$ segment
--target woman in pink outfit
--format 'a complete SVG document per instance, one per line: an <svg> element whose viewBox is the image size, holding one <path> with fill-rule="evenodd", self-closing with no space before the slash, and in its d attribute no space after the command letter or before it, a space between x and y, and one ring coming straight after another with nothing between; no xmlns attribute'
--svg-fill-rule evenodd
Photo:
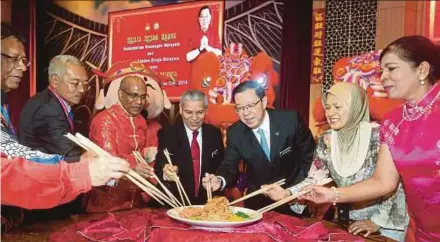
<svg viewBox="0 0 440 242"><path fill-rule="evenodd" d="M440 53L435 45L427 38L420 36L406 36L394 41L383 50L380 59L382 71L382 79L386 90L391 98L403 99L405 103L387 115L380 128L380 140L381 144L375 173L372 177L360 183L348 187L334 188L328 188L321 186L309 186L313 190L301 198L320 203L357 202L380 197L396 189L401 179L403 183L409 212L415 224L413 233L417 241L440 241L440 98Z"/></svg>

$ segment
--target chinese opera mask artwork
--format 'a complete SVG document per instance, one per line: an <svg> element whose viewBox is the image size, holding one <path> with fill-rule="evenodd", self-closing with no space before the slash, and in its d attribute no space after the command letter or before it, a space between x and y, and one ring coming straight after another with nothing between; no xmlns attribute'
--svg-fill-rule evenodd
<svg viewBox="0 0 440 242"><path fill-rule="evenodd" d="M129 61L122 61L116 63L109 68L107 72L103 72L94 66L88 63L92 68L93 72L102 79L102 82L97 81L99 93L96 94L95 110L100 110L104 108L109 108L118 103L118 91L121 82L124 77L131 75L137 76L145 80L145 84L147 85L147 100L145 110L147 111L147 115L146 115L148 127L147 139L150 146L147 150L147 160L153 161L156 155L158 143L157 138L157 133L162 126L155 120L165 109L171 109L171 103L167 96L166 91L161 88L161 82L168 81L167 78L157 74L142 63ZM108 90L104 96L104 90L108 85ZM103 85L99 85L100 82Z"/></svg>
<svg viewBox="0 0 440 242"><path fill-rule="evenodd" d="M272 60L268 55L263 52L258 53L256 56L250 57L243 48L242 44L231 43L229 48L225 50L224 54L218 57L213 54L208 52L201 55L194 62L192 66L192 71L190 84L190 88L198 89L204 92L209 97L209 111L207 115L207 122L211 123L216 126L225 128L239 119L235 113L232 101L232 92L234 88L244 81L254 80L260 83L266 90L266 94L268 97L268 107L273 108L276 96L275 88L278 84L279 80L278 75L274 70Z"/></svg>
<svg viewBox="0 0 440 242"><path fill-rule="evenodd" d="M379 121L383 120L385 114L400 105L401 101L388 98L388 95L383 87L383 83L380 79L380 65L379 61L381 50L377 51L372 51L358 56L342 58L335 63L333 67L333 80L336 82L348 82L357 83L367 91L370 108L370 115L372 120ZM325 111L322 105L321 97L316 100L313 109L313 115L318 125L326 123Z"/></svg>

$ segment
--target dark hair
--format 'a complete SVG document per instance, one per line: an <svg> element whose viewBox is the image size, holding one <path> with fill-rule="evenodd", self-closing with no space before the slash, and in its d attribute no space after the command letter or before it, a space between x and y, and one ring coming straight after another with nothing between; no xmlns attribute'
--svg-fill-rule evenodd
<svg viewBox="0 0 440 242"><path fill-rule="evenodd" d="M415 35L413 36L405 36L398 39L389 44L382 52L380 56L380 62L386 53L392 53L396 54L399 58L407 62L411 62L416 68L424 61L428 62L430 66L430 70L428 76L428 81L433 84L440 78L440 54L439 47L435 45L432 41L423 36Z"/></svg>
<svg viewBox="0 0 440 242"><path fill-rule="evenodd" d="M232 95L232 101L235 102L235 95L239 93L245 92L246 90L250 90L250 89L254 90L259 99L261 99L265 97L265 90L258 82L251 80L247 81L245 81L241 83L236 87L234 89Z"/></svg>
<svg viewBox="0 0 440 242"><path fill-rule="evenodd" d="M12 28L10 24L3 22L1 22L1 38L2 40L8 37L13 37L23 44L24 45L26 45L26 40L22 35L17 32L15 32Z"/></svg>
<svg viewBox="0 0 440 242"><path fill-rule="evenodd" d="M211 15L212 15L211 10L209 7L210 6L205 6L207 5L203 6L199 9L198 17L200 17L201 12L206 9L208 9L210 14Z"/></svg>

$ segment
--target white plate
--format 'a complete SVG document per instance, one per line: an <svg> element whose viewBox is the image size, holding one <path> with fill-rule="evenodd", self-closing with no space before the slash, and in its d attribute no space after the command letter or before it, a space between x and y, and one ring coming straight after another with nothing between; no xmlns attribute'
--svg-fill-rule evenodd
<svg viewBox="0 0 440 242"><path fill-rule="evenodd" d="M248 225L254 223L262 218L262 214L258 213L250 218L243 221L235 221L231 222L221 221L208 221L194 220L181 217L179 214L185 207L180 207L178 208L171 209L167 211L167 215L172 218L181 222L187 224L194 226L207 227L212 227L225 228L238 227ZM242 212L248 215L254 214L257 211L248 208L229 206L233 213ZM192 207L203 207L203 205L193 205Z"/></svg>

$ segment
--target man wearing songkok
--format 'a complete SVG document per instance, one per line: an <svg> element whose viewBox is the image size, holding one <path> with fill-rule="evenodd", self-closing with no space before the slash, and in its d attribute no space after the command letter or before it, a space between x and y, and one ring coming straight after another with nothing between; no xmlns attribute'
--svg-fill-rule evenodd
<svg viewBox="0 0 440 242"><path fill-rule="evenodd" d="M174 190L174 195L178 197L179 194L174 181L176 172L192 204L205 204L207 200L207 193L201 184L201 180L206 173L212 173L216 171L222 160L224 155L224 147L220 130L212 125L204 123L208 105L208 100L206 96L203 92L196 90L188 90L181 96L180 103L180 110L181 118L177 119L174 125L162 128L159 132L159 142L158 153L156 157L156 168L157 176L164 179L169 187ZM174 166L169 164L163 152L166 148L172 154L171 158Z"/></svg>
<svg viewBox="0 0 440 242"><path fill-rule="evenodd" d="M88 76L86 70L80 61L75 57L67 55L57 55L50 62L48 71L49 77L49 87L43 91L38 93L28 100L21 113L20 120L20 132L19 137L22 144L46 153L55 153L63 155L65 161L70 162L78 161L83 150L63 135L75 132L73 113L72 106L79 104L83 95L88 89Z"/></svg>
<svg viewBox="0 0 440 242"><path fill-rule="evenodd" d="M146 163L137 160L132 152L137 152L143 157L145 156L146 140L146 133L147 125L145 120L140 113L144 109L147 96L147 87L143 79L137 76L129 75L122 79L118 92L119 102L98 114L92 121L90 129L90 139L102 148L111 154L122 158L128 161L131 168L146 178L150 178L154 172L153 168ZM111 211L136 207L143 207L144 205L141 194L143 192L134 184L128 180L122 178L115 187L104 187L93 189L88 195L86 203L86 212L92 212Z"/></svg>

